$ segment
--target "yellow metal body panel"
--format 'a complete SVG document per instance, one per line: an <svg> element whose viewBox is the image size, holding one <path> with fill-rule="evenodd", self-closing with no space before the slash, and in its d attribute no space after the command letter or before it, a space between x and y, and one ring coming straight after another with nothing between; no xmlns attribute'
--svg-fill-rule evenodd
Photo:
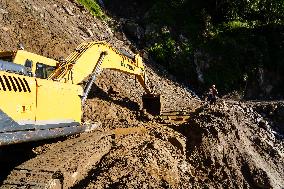
<svg viewBox="0 0 284 189"><path fill-rule="evenodd" d="M66 83L62 83L54 81L42 79L37 79L37 102L36 119L44 123L49 121L50 123L55 122L55 123L59 121L62 122L81 122L81 113L82 115L81 106L81 100L80 96L82 96L83 91L82 87L78 85L74 85Z"/></svg>
<svg viewBox="0 0 284 189"><path fill-rule="evenodd" d="M0 110L13 120L21 125L28 124L42 125L47 124L52 124L77 122L81 123L81 117L82 113L81 106L81 96L83 90L81 86L41 79L14 74L0 71Z"/></svg>
<svg viewBox="0 0 284 189"><path fill-rule="evenodd" d="M31 78L19 75L11 74L10 73L0 72L0 97L1 95L0 102L0 109L5 113L11 118L16 121L27 122L34 122L36 113L36 83L35 78ZM11 80L11 77L18 90L16 92L14 89ZM19 84L21 88L21 92L16 83L15 79L17 79ZM26 82L29 83L30 92L27 88ZM26 91L23 90L25 86Z"/></svg>

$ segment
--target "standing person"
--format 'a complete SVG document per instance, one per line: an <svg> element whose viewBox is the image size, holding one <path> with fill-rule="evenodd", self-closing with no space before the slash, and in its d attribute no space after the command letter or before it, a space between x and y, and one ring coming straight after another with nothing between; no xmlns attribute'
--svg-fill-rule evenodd
<svg viewBox="0 0 284 189"><path fill-rule="evenodd" d="M218 91L216 88L217 87L213 84L211 88L212 93L212 97L210 103L211 104L215 104L217 99Z"/></svg>
<svg viewBox="0 0 284 189"><path fill-rule="evenodd" d="M219 90L217 90L215 85L211 85L213 86L210 88L209 87L208 97L207 98L210 104L215 104L217 99L218 91Z"/></svg>

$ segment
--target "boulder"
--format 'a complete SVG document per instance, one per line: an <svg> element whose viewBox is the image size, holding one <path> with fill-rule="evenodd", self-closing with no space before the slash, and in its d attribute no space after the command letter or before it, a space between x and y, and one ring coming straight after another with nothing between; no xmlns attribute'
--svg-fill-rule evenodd
<svg viewBox="0 0 284 189"><path fill-rule="evenodd" d="M130 21L125 23L123 28L126 34L130 36L130 37L135 39L140 40L144 38L144 34L145 32L143 28L136 23Z"/></svg>

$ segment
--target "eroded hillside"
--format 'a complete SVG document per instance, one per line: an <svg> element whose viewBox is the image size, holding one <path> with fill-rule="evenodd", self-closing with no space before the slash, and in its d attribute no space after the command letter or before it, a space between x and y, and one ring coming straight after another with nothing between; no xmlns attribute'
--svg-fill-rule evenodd
<svg viewBox="0 0 284 189"><path fill-rule="evenodd" d="M264 111L259 111L261 106L250 103L219 99L216 105L210 106L196 97L191 91L179 84L165 71L147 59L147 53L143 53L147 69L148 79L155 93L162 94L162 108L164 112L173 111L178 114L187 113L191 117L183 123L167 120L161 116L155 117L145 114L141 110L141 97L144 89L136 82L134 77L117 72L104 70L98 78L84 109L83 121L95 123L98 127L95 131L65 138L22 146L24 150L18 152L17 149L5 148L0 151L0 169L5 171L1 173L2 188L17 188L21 187L32 188L57 187L62 185L66 188L284 188L284 174L283 159L284 155L283 142L283 136L278 128L283 128L283 122L279 119L273 119ZM86 9L74 1L60 0L41 0L37 1L23 0L0 0L0 27L2 31L0 35L0 46L2 50L16 50L18 43L23 43L28 51L38 53L53 58L66 57L78 45L84 41L105 40L118 49L124 49L133 55L130 49L132 45L122 32L114 32L106 23L91 16ZM283 103L277 102L279 110L273 113L282 117ZM116 92L115 96L107 93L111 85Z"/></svg>

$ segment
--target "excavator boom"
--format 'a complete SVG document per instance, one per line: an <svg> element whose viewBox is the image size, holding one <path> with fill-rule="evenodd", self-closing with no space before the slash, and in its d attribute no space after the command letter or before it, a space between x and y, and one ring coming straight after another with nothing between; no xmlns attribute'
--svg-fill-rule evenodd
<svg viewBox="0 0 284 189"><path fill-rule="evenodd" d="M103 69L110 69L115 70L129 74L135 75L138 79L147 94L151 93L150 89L146 86L146 79L145 68L141 58L138 54L132 57L128 56L117 50L108 44L104 42L90 42L88 43L83 43L77 47L75 51L68 56L48 79L57 80L62 80L65 82L71 82L75 84L79 84L89 76L95 73L96 69L99 73Z"/></svg>
<svg viewBox="0 0 284 189"><path fill-rule="evenodd" d="M79 84L83 81L88 77L91 76L87 85L85 88L83 98L82 100L84 104L91 87L95 80L97 75L104 69L109 69L119 71L128 74L135 75L135 76L143 88L146 94L142 96L143 108L148 112L154 115L159 115L161 107L160 102L160 96L152 94L152 92L148 86L147 81L145 68L141 58L138 54L134 56L129 55L124 52L120 52L105 42L92 42L88 43L83 43L77 47L75 51L68 56L48 79L59 80L65 82L70 82L75 84Z"/></svg>

